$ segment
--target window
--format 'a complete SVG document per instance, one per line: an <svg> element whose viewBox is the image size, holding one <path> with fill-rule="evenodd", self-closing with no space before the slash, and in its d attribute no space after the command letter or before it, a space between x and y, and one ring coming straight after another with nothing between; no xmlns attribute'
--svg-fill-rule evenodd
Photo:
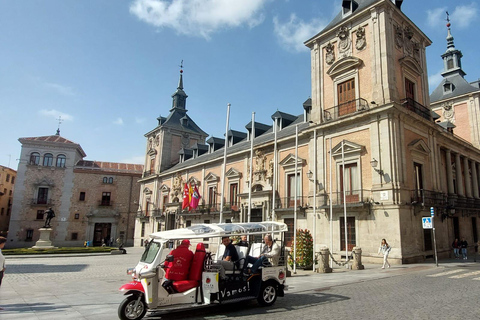
<svg viewBox="0 0 480 320"><path fill-rule="evenodd" d="M113 177L103 177L103 183L108 184L113 184Z"/></svg>
<svg viewBox="0 0 480 320"><path fill-rule="evenodd" d="M238 205L238 201L237 197L238 193L238 183L233 183L231 184L230 185L230 203L232 207ZM232 209L233 211L233 208Z"/></svg>
<svg viewBox="0 0 480 320"><path fill-rule="evenodd" d="M31 152L29 164L32 165L39 165L40 159L40 154L36 152L33 152L32 154Z"/></svg>
<svg viewBox="0 0 480 320"><path fill-rule="evenodd" d="M145 235L145 222L142 222L141 231L141 235L139 236L144 237Z"/></svg>
<svg viewBox="0 0 480 320"><path fill-rule="evenodd" d="M80 192L79 199L79 201L85 201L85 199L86 193L84 192Z"/></svg>
<svg viewBox="0 0 480 320"><path fill-rule="evenodd" d="M44 187L39 187L38 190L37 199L36 204L48 204L48 193L49 189Z"/></svg>
<svg viewBox="0 0 480 320"><path fill-rule="evenodd" d="M66 161L66 156L62 154L61 154L57 156L56 167L63 167L61 168L65 167Z"/></svg>
<svg viewBox="0 0 480 320"><path fill-rule="evenodd" d="M78 240L78 234L79 233L75 232L71 234L71 240Z"/></svg>
<svg viewBox="0 0 480 320"><path fill-rule="evenodd" d="M357 165L357 163L352 163L350 164L345 164L345 174L343 174L343 167L341 164L339 168L341 195L342 201L343 203L343 196L344 188L346 196L345 199L346 203L353 202L359 202L359 194L360 192Z"/></svg>
<svg viewBox="0 0 480 320"><path fill-rule="evenodd" d="M208 205L211 206L215 206L216 202L215 191L215 187L209 187L208 190Z"/></svg>
<svg viewBox="0 0 480 320"><path fill-rule="evenodd" d="M111 184L113 184L113 178L111 177L108 178L108 183Z"/></svg>
<svg viewBox="0 0 480 320"><path fill-rule="evenodd" d="M102 195L101 205L104 206L110 206L111 204L111 193L109 192L103 192Z"/></svg>
<svg viewBox="0 0 480 320"><path fill-rule="evenodd" d="M12 190L9 190L9 196L12 196L13 192Z"/></svg>
<svg viewBox="0 0 480 320"><path fill-rule="evenodd" d="M287 194L288 202L287 202L290 208L294 207L295 203L295 173L292 173L287 175ZM300 203L301 193L301 180L300 175L298 172L296 176L297 177L296 181L297 188L296 186L297 203L297 207Z"/></svg>
<svg viewBox="0 0 480 320"><path fill-rule="evenodd" d="M355 222L355 218L353 217L347 217L347 239L348 251L352 251L353 249L356 245ZM345 221L344 217L340 217L340 233L341 237L340 242L341 240L340 248L341 246L341 251L345 251Z"/></svg>
<svg viewBox="0 0 480 320"><path fill-rule="evenodd" d="M432 239L433 241L432 233L432 229L423 229L424 237L424 249L425 251L429 251L433 250L433 244Z"/></svg>
<svg viewBox="0 0 480 320"><path fill-rule="evenodd" d="M351 79L337 85L338 109L338 116L340 116L352 113L356 111L355 94L355 79Z"/></svg>
<svg viewBox="0 0 480 320"><path fill-rule="evenodd" d="M15 176L12 176L11 183L12 184L14 184L15 178Z"/></svg>
<svg viewBox="0 0 480 320"><path fill-rule="evenodd" d="M409 79L405 79L405 88L406 98L409 99L415 100L415 84L411 81Z"/></svg>
<svg viewBox="0 0 480 320"><path fill-rule="evenodd" d="M155 157L152 157L150 160L150 174L154 174L155 172Z"/></svg>
<svg viewBox="0 0 480 320"><path fill-rule="evenodd" d="M39 220L43 220L44 218L44 210L37 210L36 219Z"/></svg>
<svg viewBox="0 0 480 320"><path fill-rule="evenodd" d="M412 200L419 203L423 203L423 182L422 165L418 163L414 163L414 168L415 194L415 198Z"/></svg>
<svg viewBox="0 0 480 320"><path fill-rule="evenodd" d="M9 182L10 180L10 174L7 174L6 178L6 182Z"/></svg>
<svg viewBox="0 0 480 320"><path fill-rule="evenodd" d="M53 155L51 153L47 153L44 155L43 162L43 166L46 166L51 167L53 164Z"/></svg>
<svg viewBox="0 0 480 320"><path fill-rule="evenodd" d="M79 218L79 213L75 213L74 218L74 219L78 220Z"/></svg>
<svg viewBox="0 0 480 320"><path fill-rule="evenodd" d="M33 234L34 230L32 229L27 229L26 232L26 241L32 241L33 239Z"/></svg>
<svg viewBox="0 0 480 320"><path fill-rule="evenodd" d="M108 182L108 178L107 177L103 177L103 183L107 183Z"/></svg>
<svg viewBox="0 0 480 320"><path fill-rule="evenodd" d="M450 57L447 61L447 69L453 69L454 67L454 60L451 58Z"/></svg>

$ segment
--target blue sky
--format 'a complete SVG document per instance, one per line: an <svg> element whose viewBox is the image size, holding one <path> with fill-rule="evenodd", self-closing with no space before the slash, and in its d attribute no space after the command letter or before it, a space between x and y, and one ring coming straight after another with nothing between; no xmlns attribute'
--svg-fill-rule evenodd
<svg viewBox="0 0 480 320"><path fill-rule="evenodd" d="M59 115L64 120L60 127L62 136L80 144L88 155L85 159L118 162L143 163L145 144L144 134L157 126L158 115L167 116L178 81L180 61L184 60L184 88L188 96L187 105L188 113L202 129L212 135L220 137L225 133L226 103L231 103L230 128L244 132L252 112L256 112L256 121L271 125L271 116L277 109L292 114L302 114L302 104L310 95L310 52L302 43L320 31L339 11L341 1L319 0L101 0L94 1L51 0L0 1L0 113L2 138L0 142L0 164L16 169L20 151L19 137L41 136L55 134ZM475 0L425 0L419 1L405 0L401 9L434 43L426 50L431 91L440 82L443 65L440 55L446 51L445 10L450 11L455 47L463 52L463 68L470 82L480 78L478 55L480 44L478 34L480 4Z"/></svg>

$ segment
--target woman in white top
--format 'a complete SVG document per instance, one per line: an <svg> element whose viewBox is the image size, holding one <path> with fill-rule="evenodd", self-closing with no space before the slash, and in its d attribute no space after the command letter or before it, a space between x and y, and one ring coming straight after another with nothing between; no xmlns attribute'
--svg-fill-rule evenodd
<svg viewBox="0 0 480 320"><path fill-rule="evenodd" d="M390 267L390 265L387 259L388 259L388 255L391 249L391 248L386 241L386 239L382 239L381 245L380 245L379 249L378 254L382 253L384 257L382 269L386 268L385 267L386 264L389 269Z"/></svg>

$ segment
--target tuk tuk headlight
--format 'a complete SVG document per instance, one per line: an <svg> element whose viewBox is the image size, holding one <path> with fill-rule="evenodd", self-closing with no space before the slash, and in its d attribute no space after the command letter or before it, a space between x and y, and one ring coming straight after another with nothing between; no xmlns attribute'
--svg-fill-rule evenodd
<svg viewBox="0 0 480 320"><path fill-rule="evenodd" d="M133 275L131 276L134 277L136 276L136 272L135 268L128 268L127 270L127 274L129 275Z"/></svg>

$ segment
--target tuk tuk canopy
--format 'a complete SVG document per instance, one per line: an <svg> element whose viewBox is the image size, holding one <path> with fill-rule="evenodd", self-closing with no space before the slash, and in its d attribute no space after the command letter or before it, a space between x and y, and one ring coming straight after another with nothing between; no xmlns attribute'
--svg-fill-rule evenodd
<svg viewBox="0 0 480 320"><path fill-rule="evenodd" d="M170 230L153 233L149 235L152 239L167 240L196 239L230 236L249 235L260 235L268 233L276 233L288 231L287 225L284 223L269 221L267 222L233 223L207 224L199 224L184 228Z"/></svg>

